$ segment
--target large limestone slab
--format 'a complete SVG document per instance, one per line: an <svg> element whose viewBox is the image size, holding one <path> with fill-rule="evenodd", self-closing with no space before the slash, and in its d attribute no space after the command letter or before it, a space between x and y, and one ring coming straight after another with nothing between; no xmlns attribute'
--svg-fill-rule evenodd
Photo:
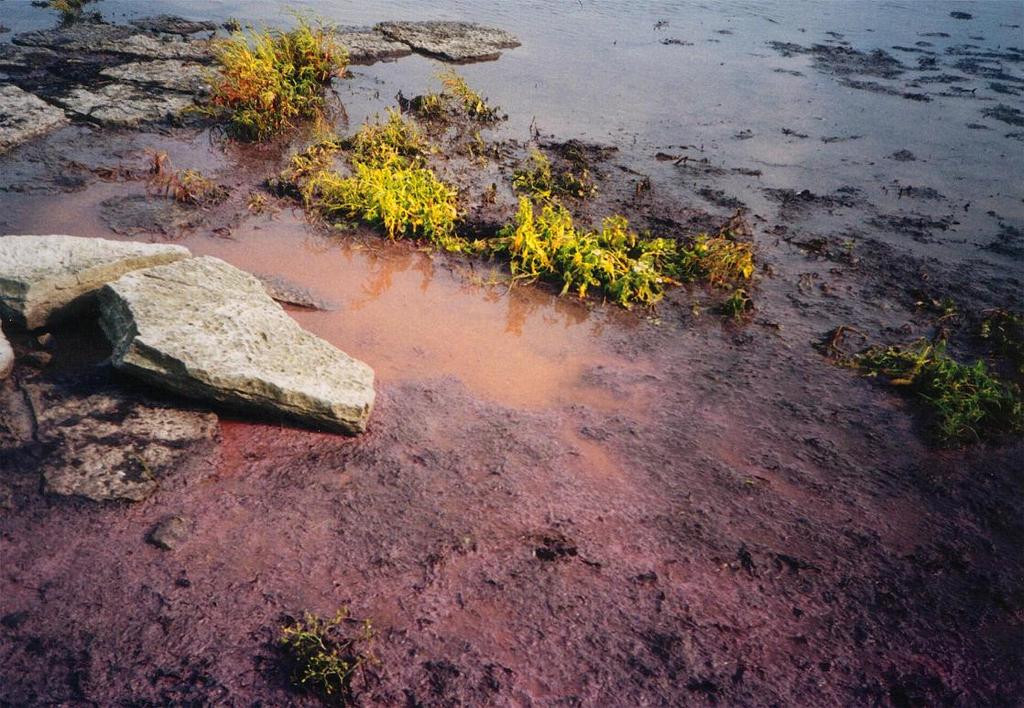
<svg viewBox="0 0 1024 708"><path fill-rule="evenodd" d="M0 153L63 124L67 121L64 111L13 85L0 85Z"/></svg>
<svg viewBox="0 0 1024 708"><path fill-rule="evenodd" d="M260 280L216 258L203 256L128 274L105 287L100 293L101 325L114 347L113 365L144 380L191 397L216 401L237 408L281 414L329 430L353 433L364 431L374 402L373 369L302 329L266 292Z"/></svg>
<svg viewBox="0 0 1024 708"><path fill-rule="evenodd" d="M390 39L407 44L418 52L453 62L470 62L498 59L501 49L508 49L520 46L519 39L506 31L473 23L442 21L421 22L387 22L379 24L375 27Z"/></svg>
<svg viewBox="0 0 1024 708"><path fill-rule="evenodd" d="M72 307L84 304L100 287L132 270L165 264L188 257L190 253L186 248L174 245L132 243L59 235L31 236L0 236L0 314L21 326L36 329L66 313Z"/></svg>
<svg viewBox="0 0 1024 708"><path fill-rule="evenodd" d="M156 123L175 117L194 104L193 97L180 93L156 93L139 86L127 84L111 84L94 90L78 87L61 96L55 97L55 101L70 111L104 125L133 127L145 123Z"/></svg>

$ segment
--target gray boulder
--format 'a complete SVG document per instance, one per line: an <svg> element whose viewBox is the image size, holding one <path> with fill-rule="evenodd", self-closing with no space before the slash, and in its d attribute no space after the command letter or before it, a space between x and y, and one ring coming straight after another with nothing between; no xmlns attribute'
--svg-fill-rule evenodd
<svg viewBox="0 0 1024 708"><path fill-rule="evenodd" d="M501 50L520 46L520 42L514 35L502 30L473 23L440 21L422 22L387 22L378 24L375 28L392 40L406 44L418 52L453 62L466 62L498 59Z"/></svg>
<svg viewBox="0 0 1024 708"><path fill-rule="evenodd" d="M36 136L42 134L67 122L64 111L13 85L0 85L0 154Z"/></svg>
<svg viewBox="0 0 1024 708"><path fill-rule="evenodd" d="M188 257L190 253L186 248L174 245L130 243L62 235L32 236L0 236L0 314L19 325L32 330L41 327L76 307L88 303L90 296L104 284L136 269L165 264Z"/></svg>
<svg viewBox="0 0 1024 708"><path fill-rule="evenodd" d="M203 256L128 274L104 287L100 294L101 324L113 346L113 366L151 383L191 397L216 401L235 408L276 414L334 431L353 433L364 431L375 399L373 369L302 329L266 292L260 280L216 258Z"/></svg>
<svg viewBox="0 0 1024 708"><path fill-rule="evenodd" d="M13 370L14 362L14 353L10 344L4 335L2 325L0 325L0 382L8 377Z"/></svg>

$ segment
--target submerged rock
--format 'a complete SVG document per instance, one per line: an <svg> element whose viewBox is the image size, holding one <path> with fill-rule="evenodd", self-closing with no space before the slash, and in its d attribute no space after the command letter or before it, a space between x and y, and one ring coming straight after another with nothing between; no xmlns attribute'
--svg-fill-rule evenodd
<svg viewBox="0 0 1024 708"><path fill-rule="evenodd" d="M0 85L0 154L31 138L46 132L67 122L64 111L13 85Z"/></svg>
<svg viewBox="0 0 1024 708"><path fill-rule="evenodd" d="M327 311L336 310L336 305L303 286L276 275L255 274L262 284L270 297L280 303L308 309Z"/></svg>
<svg viewBox="0 0 1024 708"><path fill-rule="evenodd" d="M179 516L172 516L158 523L151 532L147 540L153 545L163 550L174 550L187 540L192 533L193 524L189 519Z"/></svg>
<svg viewBox="0 0 1024 708"><path fill-rule="evenodd" d="M192 97L178 93L154 93L130 84L112 84L92 90L81 87L74 88L63 96L55 97L55 101L74 113L104 125L132 126L163 121L176 116L194 103Z"/></svg>
<svg viewBox="0 0 1024 708"><path fill-rule="evenodd" d="M14 363L14 353L10 344L4 334L2 324L0 324L0 382L8 377L13 369Z"/></svg>
<svg viewBox="0 0 1024 708"><path fill-rule="evenodd" d="M266 292L258 279L216 258L203 256L129 274L107 285L100 293L101 324L114 348L112 359L115 367L154 384L191 397L216 401L236 408L279 414L331 430L353 433L365 430L375 397L373 369L302 329Z"/></svg>
<svg viewBox="0 0 1024 708"><path fill-rule="evenodd" d="M194 62L186 62L176 59L164 59L151 61L129 63L107 68L100 72L101 76L124 82L155 86L165 90L194 94L209 93L209 83L207 79L208 67Z"/></svg>
<svg viewBox="0 0 1024 708"><path fill-rule="evenodd" d="M197 227L205 221L202 211L187 207L172 199L156 198L143 194L112 197L100 203L99 214L105 225L115 233L127 236L136 236L142 234L176 235L183 231Z"/></svg>
<svg viewBox="0 0 1024 708"><path fill-rule="evenodd" d="M140 501L151 495L159 486L161 477L177 468L190 457L208 452L217 432L217 417L210 413L159 407L125 399L115 394L99 393L83 396L63 396L47 385L41 384L28 390L38 425L36 438L53 450L43 462L42 471L45 490L52 494L83 497L96 501Z"/></svg>
<svg viewBox="0 0 1024 708"><path fill-rule="evenodd" d="M411 54L413 50L406 44L390 39L380 32L374 29L352 28L346 28L338 31L336 37L340 44L346 47L349 55L349 63L359 65L367 65L386 60L399 58Z"/></svg>
<svg viewBox="0 0 1024 708"><path fill-rule="evenodd" d="M378 24L376 28L388 38L409 45L413 50L453 62L466 62L498 59L501 50L519 47L521 42L513 35L502 30L473 23L441 21L422 22L387 22Z"/></svg>
<svg viewBox="0 0 1024 708"><path fill-rule="evenodd" d="M182 35L189 35L205 31L214 31L218 28L215 23L207 21L194 21L178 16L162 14L153 16L134 19L129 21L131 25L148 32L153 32Z"/></svg>
<svg viewBox="0 0 1024 708"><path fill-rule="evenodd" d="M190 253L186 248L174 245L127 243L107 240L58 235L34 236L0 236L0 314L21 326L36 330L76 306L82 305L100 287L132 270L165 264L188 257Z"/></svg>

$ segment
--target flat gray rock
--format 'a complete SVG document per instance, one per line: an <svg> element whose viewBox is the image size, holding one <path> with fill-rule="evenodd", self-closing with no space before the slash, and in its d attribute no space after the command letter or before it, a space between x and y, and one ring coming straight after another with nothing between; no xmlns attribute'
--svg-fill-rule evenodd
<svg viewBox="0 0 1024 708"><path fill-rule="evenodd" d="M383 22L375 27L388 38L408 45L415 51L453 62L470 62L498 59L502 50L520 46L519 40L513 35L505 31L473 23L441 21L422 22Z"/></svg>
<svg viewBox="0 0 1024 708"><path fill-rule="evenodd" d="M215 23L207 21L195 21L174 15L163 14L130 20L129 24L148 32L153 32L182 35L189 35L205 31L214 31L218 28Z"/></svg>
<svg viewBox="0 0 1024 708"><path fill-rule="evenodd" d="M181 37L161 37L139 31L136 27L103 23L84 22L58 28L32 31L16 35L12 40L13 44L28 47L42 47L66 54L99 53L121 54L152 59L170 59L209 60L212 56L212 46L208 40L188 40Z"/></svg>
<svg viewBox="0 0 1024 708"><path fill-rule="evenodd" d="M34 137L49 131L67 122L67 118L64 111L13 85L0 85L0 154Z"/></svg>
<svg viewBox="0 0 1024 708"><path fill-rule="evenodd" d="M348 51L350 64L361 65L369 65L381 61L392 60L411 54L412 50L407 44L390 39L380 32L369 28L341 28L336 33L336 38Z"/></svg>
<svg viewBox="0 0 1024 708"><path fill-rule="evenodd" d="M62 27L30 31L15 35L11 40L14 45L47 48L65 52L91 52L104 51L104 47L114 46L139 31L129 26L90 22L79 22Z"/></svg>
<svg viewBox="0 0 1024 708"><path fill-rule="evenodd" d="M217 416L210 413L167 408L126 400L113 394L99 393L83 396L63 396L45 384L28 388L38 426L36 438L54 450L43 462L42 471L45 491L52 494L83 497L96 501L142 501L159 488L161 477L176 470L190 456L209 453L218 428Z"/></svg>
<svg viewBox="0 0 1024 708"><path fill-rule="evenodd" d="M179 93L156 93L139 86L128 84L111 84L97 89L75 88L53 100L72 112L104 125L132 127L145 123L154 123L164 121L177 115L195 103L193 97Z"/></svg>
<svg viewBox="0 0 1024 708"><path fill-rule="evenodd" d="M113 366L144 380L190 397L215 401L235 408L279 414L329 430L353 433L364 431L374 402L374 374L370 367L302 329L266 292L260 280L214 257L200 257L128 274L103 288L100 294L101 324L113 346Z"/></svg>
<svg viewBox="0 0 1024 708"><path fill-rule="evenodd" d="M144 34L135 34L109 47L106 51L125 54L152 59L176 59L194 61L209 61L213 55L211 42L204 40L187 40L180 38L167 38Z"/></svg>
<svg viewBox="0 0 1024 708"><path fill-rule="evenodd" d="M0 382L8 377L13 370L14 362L14 352L3 331L2 324L0 324Z"/></svg>
<svg viewBox="0 0 1024 708"><path fill-rule="evenodd" d="M208 76L209 68L202 64L174 59L157 60L129 63L107 68L100 72L101 76L119 81L158 87L163 90L194 94L206 94L210 91Z"/></svg>
<svg viewBox="0 0 1024 708"><path fill-rule="evenodd" d="M26 47L5 43L0 45L0 67L7 69L16 69L27 70L53 63L58 60L60 55L52 50L41 47Z"/></svg>
<svg viewBox="0 0 1024 708"><path fill-rule="evenodd" d="M115 241L59 235L34 236L0 236L0 314L19 325L31 329L41 327L77 306L84 305L100 287L132 270L170 263L191 256L186 248L174 245L128 243Z"/></svg>

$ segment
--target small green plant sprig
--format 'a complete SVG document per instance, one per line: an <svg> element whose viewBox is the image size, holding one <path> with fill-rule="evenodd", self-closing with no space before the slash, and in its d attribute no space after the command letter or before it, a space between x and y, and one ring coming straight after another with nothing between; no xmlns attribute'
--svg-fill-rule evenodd
<svg viewBox="0 0 1024 708"><path fill-rule="evenodd" d="M431 152L430 143L416 124L402 117L398 110L388 108L386 120L376 119L363 125L355 135L342 144L351 150L350 159L353 164L359 163L379 167L393 164L404 166L418 165L422 166L425 162L425 156Z"/></svg>
<svg viewBox="0 0 1024 708"><path fill-rule="evenodd" d="M566 169L555 174L550 161L541 151L535 149L531 151L529 164L513 172L513 188L518 192L540 201L565 196L582 199L594 196L598 191L588 168L584 165L577 165L577 171Z"/></svg>
<svg viewBox="0 0 1024 708"><path fill-rule="evenodd" d="M872 347L855 356L853 363L870 376L885 377L891 385L901 387L911 392L930 409L934 417L934 429L941 443L952 445L970 443L1008 433L1024 432L1024 405L1018 388L1012 384L1000 381L990 373L982 360L967 364L959 363L947 354L944 343L933 343L923 339L902 347Z"/></svg>
<svg viewBox="0 0 1024 708"><path fill-rule="evenodd" d="M282 627L279 643L290 666L291 681L297 687L314 693L332 705L348 705L354 697L352 682L357 673L365 672L368 666L378 663L371 646L376 634L369 620L358 621L350 619L348 608L341 608L332 619L325 620L311 613L304 613L303 618ZM356 629L354 633L346 633L345 628L353 624Z"/></svg>
<svg viewBox="0 0 1024 708"><path fill-rule="evenodd" d="M445 93L451 95L461 103L463 109L470 118L484 123L497 122L500 118L497 108L489 106L483 96L471 88L462 76L452 69L448 69L436 75L443 85Z"/></svg>
<svg viewBox="0 0 1024 708"><path fill-rule="evenodd" d="M211 105L214 112L228 116L230 133L240 140L263 141L295 125L296 121L313 119L323 115L326 106L324 92L331 79L342 74L347 63L347 53L326 27L313 25L307 20L300 18L296 27L289 31L270 30L238 32L214 45L220 71L212 76Z"/></svg>
<svg viewBox="0 0 1024 708"><path fill-rule="evenodd" d="M981 338L991 343L996 352L1007 358L1013 365L1017 374L1024 377L1024 315L1000 308L986 312L979 329Z"/></svg>

